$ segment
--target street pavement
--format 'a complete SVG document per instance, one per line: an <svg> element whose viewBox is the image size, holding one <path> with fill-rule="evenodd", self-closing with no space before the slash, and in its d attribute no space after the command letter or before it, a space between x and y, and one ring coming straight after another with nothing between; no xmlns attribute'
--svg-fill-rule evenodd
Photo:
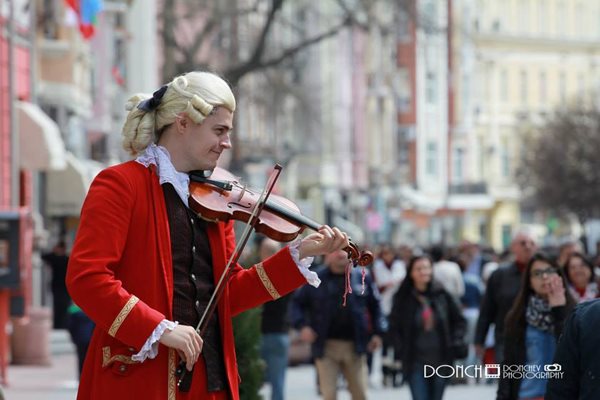
<svg viewBox="0 0 600 400"><path fill-rule="evenodd" d="M65 331L53 331L51 347L52 355L52 362L50 366L28 366L10 365L8 369L8 386L3 387L5 398L9 400L75 400L77 388L77 373L76 358L74 349L68 340L68 336ZM286 400L318 400L315 379L315 371L312 365L300 365L287 368L286 385ZM485 400L495 398L495 386L481 385L457 385L448 387L444 396L444 400ZM384 388L377 383L381 382L380 376L373 374L368 394L368 398L374 400L397 400L410 399L409 390L405 384L400 388ZM338 400L351 400L348 392L342 388L339 393ZM269 387L265 386L261 391L265 399L269 399ZM374 371L378 370L376 366Z"/></svg>

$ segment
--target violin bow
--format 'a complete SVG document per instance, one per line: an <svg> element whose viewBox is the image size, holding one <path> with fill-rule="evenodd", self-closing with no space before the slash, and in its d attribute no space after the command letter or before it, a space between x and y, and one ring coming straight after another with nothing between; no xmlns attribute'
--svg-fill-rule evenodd
<svg viewBox="0 0 600 400"><path fill-rule="evenodd" d="M235 249L231 255L202 316L196 328L196 333L197 331L202 338L207 328L210 320L224 291L225 285L228 280L233 268L238 262L242 252L248 240L258 221L258 218L263 209L282 170L282 165L276 164L258 200L253 208L250 218L240 238L237 242ZM185 368L185 362L181 360L176 370L176 375L178 379L177 385L180 391L184 392L188 392L191 386L192 378L192 374Z"/></svg>

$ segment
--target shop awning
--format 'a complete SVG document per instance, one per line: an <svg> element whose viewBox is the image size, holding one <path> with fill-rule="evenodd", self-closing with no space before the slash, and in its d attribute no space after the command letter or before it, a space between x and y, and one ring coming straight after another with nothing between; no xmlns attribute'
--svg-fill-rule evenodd
<svg viewBox="0 0 600 400"><path fill-rule="evenodd" d="M79 159L69 152L66 152L66 168L61 171L52 171L47 173L46 190L46 212L48 216L79 216L84 199L94 178L104 167L101 163L92 160L84 159Z"/></svg>
<svg viewBox="0 0 600 400"><path fill-rule="evenodd" d="M64 169L66 166L66 153L65 146L56 123L49 117L35 104L29 102L17 101L16 106L18 114L18 125L20 156L20 167L26 169L47 171Z"/></svg>

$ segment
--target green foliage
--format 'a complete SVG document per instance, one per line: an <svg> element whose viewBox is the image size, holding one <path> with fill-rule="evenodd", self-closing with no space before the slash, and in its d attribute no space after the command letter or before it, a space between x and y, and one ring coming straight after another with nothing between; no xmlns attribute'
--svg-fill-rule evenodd
<svg viewBox="0 0 600 400"><path fill-rule="evenodd" d="M259 307L247 311L237 316L233 320L233 324L238 368L241 379L240 390L240 400L262 400L262 396L258 395L263 382L263 374L265 367L265 362L260 358L261 320L261 309Z"/></svg>

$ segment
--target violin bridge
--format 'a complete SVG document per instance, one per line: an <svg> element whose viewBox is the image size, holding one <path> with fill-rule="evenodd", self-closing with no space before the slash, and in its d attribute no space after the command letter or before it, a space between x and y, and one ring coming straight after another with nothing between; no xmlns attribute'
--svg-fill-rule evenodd
<svg viewBox="0 0 600 400"><path fill-rule="evenodd" d="M240 202L244 196L244 195L246 192L247 185L245 182L244 185L241 190L239 197L237 201Z"/></svg>

